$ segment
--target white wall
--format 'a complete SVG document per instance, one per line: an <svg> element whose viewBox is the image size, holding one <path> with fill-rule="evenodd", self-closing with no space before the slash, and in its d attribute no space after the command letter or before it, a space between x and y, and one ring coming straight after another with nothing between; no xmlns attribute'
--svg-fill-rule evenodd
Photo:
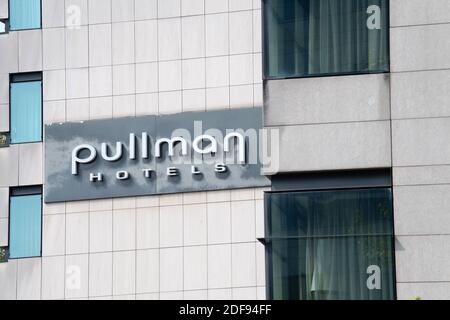
<svg viewBox="0 0 450 320"><path fill-rule="evenodd" d="M1 19L8 18L8 0L0 0L0 17Z"/></svg>

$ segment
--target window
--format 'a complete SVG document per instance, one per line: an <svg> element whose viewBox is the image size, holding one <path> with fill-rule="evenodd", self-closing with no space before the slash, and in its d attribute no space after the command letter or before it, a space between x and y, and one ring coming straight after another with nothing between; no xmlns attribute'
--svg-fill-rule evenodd
<svg viewBox="0 0 450 320"><path fill-rule="evenodd" d="M394 299L394 275L392 197L390 188L369 188L363 189L269 193L266 197L267 212L266 231L266 247L268 259L269 298L274 299L329 300L381 300Z"/></svg>
<svg viewBox="0 0 450 320"><path fill-rule="evenodd" d="M12 259L41 256L41 241L42 219L42 191L41 187L26 187L11 189L10 201L9 234L9 258Z"/></svg>
<svg viewBox="0 0 450 320"><path fill-rule="evenodd" d="M389 0L265 0L264 4L265 62L265 78L305 77L310 76L385 72L389 71L389 12Z"/></svg>
<svg viewBox="0 0 450 320"><path fill-rule="evenodd" d="M11 30L37 29L41 27L41 0L10 0L9 3L10 27L10 31Z"/></svg>
<svg viewBox="0 0 450 320"><path fill-rule="evenodd" d="M40 73L32 73L28 74L17 74L11 76L10 93L10 121L11 132L10 139L10 143L14 144L23 143L28 143L42 141L42 80Z"/></svg>

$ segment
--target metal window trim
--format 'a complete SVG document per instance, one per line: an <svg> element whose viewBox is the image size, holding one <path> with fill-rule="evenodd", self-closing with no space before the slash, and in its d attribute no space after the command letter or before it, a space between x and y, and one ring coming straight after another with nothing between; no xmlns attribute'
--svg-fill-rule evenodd
<svg viewBox="0 0 450 320"><path fill-rule="evenodd" d="M32 72L16 73L10 74L10 84L12 83L31 82L38 81L42 81L43 77L42 76L42 71L37 71L39 72Z"/></svg>
<svg viewBox="0 0 450 320"><path fill-rule="evenodd" d="M359 189L368 188L387 187L392 188L392 168L379 168L375 169L341 170L294 173L282 173L271 177L272 185L271 193L278 192L283 192L320 191L346 189Z"/></svg>

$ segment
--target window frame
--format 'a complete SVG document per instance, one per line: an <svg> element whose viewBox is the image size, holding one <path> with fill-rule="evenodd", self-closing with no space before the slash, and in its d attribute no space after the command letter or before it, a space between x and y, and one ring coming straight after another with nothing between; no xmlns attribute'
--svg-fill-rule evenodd
<svg viewBox="0 0 450 320"><path fill-rule="evenodd" d="M14 145L28 144L35 143L42 143L44 135L44 119L43 106L44 102L43 95L43 76L42 72L28 72L24 73L18 73L10 74L9 79L9 126L8 139L7 146ZM37 82L35 81L41 81L41 100L40 98L41 107L40 113L41 119L41 133L38 141L33 141L14 143L11 138L12 130L12 101L11 97L12 85L14 83Z"/></svg>
<svg viewBox="0 0 450 320"><path fill-rule="evenodd" d="M42 5L42 0L39 0L40 4L40 12L39 27L33 28L15 29L11 29L10 25L11 17L11 0L8 0L8 32L11 31L22 31L33 30L37 30L42 29L42 12L43 14Z"/></svg>
<svg viewBox="0 0 450 320"><path fill-rule="evenodd" d="M262 70L262 81L275 80L298 79L304 79L324 77L333 77L346 76L359 75L382 74L391 74L391 58L390 54L391 50L390 23L390 0L388 0L387 8L388 20L389 24L387 28L388 29L387 36L387 46L389 71L371 71L349 72L332 73L314 74L301 75L281 76L268 76L267 73L266 63L267 57L266 49L267 43L267 25L265 22L266 2L267 0L261 0L261 30Z"/></svg>
<svg viewBox="0 0 450 320"><path fill-rule="evenodd" d="M43 185L33 185L35 186L15 187L10 187L8 197L9 204L8 217L8 246L6 247L7 253L6 261L11 260L16 260L42 257L43 239ZM40 236L40 246L39 255L33 256L22 257L14 258L10 258L11 231L11 197L17 197L32 196L35 195L41 195L41 205L40 210L41 220L40 231L41 229Z"/></svg>
<svg viewBox="0 0 450 320"><path fill-rule="evenodd" d="M395 224L394 201L393 186L372 186L368 185L366 186L359 186L351 187L347 186L331 188L315 188L308 190L299 188L299 190L294 190L290 189L288 190L268 191L264 192L264 239L259 239L259 241L263 243L265 250L266 298L268 300L273 300L273 277L272 266L268 252L268 247L272 240L289 240L294 238L284 237L267 237L268 232L267 227L268 229L267 223L269 220L270 199L270 194L291 193L326 192L333 191L352 191L359 190L390 189L391 193L391 198L392 226L392 235L385 235L385 237L391 237L392 266L393 292L392 300L397 300L397 269L395 257ZM384 236L382 235L372 235L375 236ZM303 237L298 237L299 239Z"/></svg>

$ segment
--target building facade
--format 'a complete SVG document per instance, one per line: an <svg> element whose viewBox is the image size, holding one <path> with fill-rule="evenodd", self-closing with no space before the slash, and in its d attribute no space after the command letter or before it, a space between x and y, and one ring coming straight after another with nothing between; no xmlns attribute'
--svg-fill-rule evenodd
<svg viewBox="0 0 450 320"><path fill-rule="evenodd" d="M448 83L448 64L449 42L444 35L449 25L449 3L444 1L276 1L266 0L265 5L265 46L264 125L280 129L280 165L278 173L272 176L272 189L266 209L271 217L269 228L274 239L269 258L272 270L267 273L272 296L281 298L382 299L449 299L446 244L449 227L446 194L449 181L448 94L444 88ZM380 277L378 283L372 276L378 273Z"/></svg>
<svg viewBox="0 0 450 320"><path fill-rule="evenodd" d="M449 98L445 88L450 83L447 58L450 48L446 33L450 25L450 6L446 0L335 0L0 0L0 299L415 299L450 299L447 245L450 223L447 215L450 178ZM250 182L253 176L240 176L249 185L221 187L206 185L196 192L178 192L177 187L150 195L123 193L97 196L74 183L73 192L52 197L58 189L71 190L53 175L53 128L81 125L75 135L86 149L89 124L107 123L112 132L150 116L157 123L172 115L188 123L189 115L250 110L262 110L262 126L270 133L263 150L278 160L261 170L272 182L266 186ZM86 154L72 153L72 158L91 168ZM90 182L102 180L96 170ZM228 121L217 114L214 121Z"/></svg>

